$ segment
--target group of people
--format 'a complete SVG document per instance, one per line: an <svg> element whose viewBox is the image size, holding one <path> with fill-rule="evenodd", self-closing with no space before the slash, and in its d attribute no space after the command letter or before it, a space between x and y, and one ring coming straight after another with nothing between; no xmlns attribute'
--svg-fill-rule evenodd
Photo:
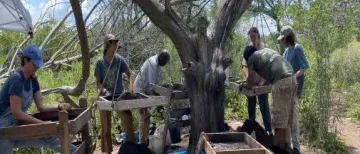
<svg viewBox="0 0 360 154"><path fill-rule="evenodd" d="M110 34L106 34L104 42L104 50L103 57L100 57L97 62L95 68L95 73L96 81L98 92L102 95L111 95L113 96L118 95L124 92L122 76L124 72L129 80L128 90L132 93L141 93L149 95L152 95L151 83L157 84L159 80L160 68L164 66L168 63L170 59L170 55L168 51L164 50L157 54L147 59L142 66L135 79L133 82L133 73L129 66L125 61L120 55L116 53L118 46L118 39L116 39L114 35ZM140 108L139 111L139 122L140 144L148 146L149 142L149 136L150 116L148 108ZM124 126L124 130L127 135L127 140L134 142L135 140L133 121L132 114L130 110L125 111L119 111L117 112ZM106 116L105 114L111 114L108 112L100 112L102 118L110 117L110 115Z"/></svg>
<svg viewBox="0 0 360 154"><path fill-rule="evenodd" d="M275 145L292 153L296 154L300 153L299 134L298 105L299 100L301 97L305 78L304 73L309 67L307 59L301 46L296 41L295 34L291 26L285 26L281 29L280 36L276 39L283 45L287 47L282 57L278 52L265 47L266 46L260 39L260 35L257 28L253 27L249 30L248 34L252 43L244 49L242 66L244 75L247 77L247 84L243 85L245 87L249 89L253 88L255 86L261 86L267 84L272 84L272 104L270 109L268 99L268 94L264 94L256 96L247 97L248 103L248 116L249 120L255 120L256 98L258 100L265 128L269 135L273 135L272 129L275 129L274 143ZM291 145L291 141L294 148L290 149Z"/></svg>
<svg viewBox="0 0 360 154"><path fill-rule="evenodd" d="M293 150L296 154L300 152L299 139L298 100L301 96L304 79L304 73L309 67L308 63L301 46L295 41L295 34L290 26L284 26L278 40L287 47L283 57L277 52L267 48L265 44L260 41L260 35L257 27L252 27L248 33L252 44L246 47L243 56L243 71L248 81L245 87L250 89L257 85L272 84L272 98L273 102L270 110L267 94L257 96L260 106L261 113L263 118L265 129L269 134L273 134L272 129L275 129L275 144L280 147L284 148L289 147L291 138L293 146ZM18 54L21 59L21 68L17 71L9 76L2 88L0 98L0 127L12 127L21 124L38 124L47 122L28 115L26 112L34 101L37 108L40 112L66 110L72 109L70 105L65 103L61 103L56 106L45 106L42 99L39 83L36 76L36 71L44 66L41 50L35 45L30 45L23 51ZM170 59L170 54L165 50L147 59L141 67L135 79L132 71L124 59L116 52L118 48L118 40L113 34L107 34L104 39L104 43L103 56L96 62L94 75L96 79L96 83L99 94L107 96L121 94L124 92L122 74L126 74L129 82L128 91L132 93L142 93L152 95L151 83L158 83L160 68L168 63ZM47 147L55 151L61 151L59 139L55 137L48 138L21 140L0 139L0 145L1 153L12 153L12 148L27 147L31 146L40 147ZM144 145L148 145L150 119L150 115L147 108L139 109L140 129L140 143ZM131 111L119 111L118 114L124 125L124 130L127 135L127 141L135 141L133 119ZM248 111L250 120L255 120L256 97L248 97ZM74 152L76 147L72 144L70 150ZM101 112L101 117L105 117L106 112Z"/></svg>
<svg viewBox="0 0 360 154"><path fill-rule="evenodd" d="M2 87L0 98L0 128L5 127L12 127L23 124L39 124L47 122L27 114L26 112L34 101L38 111L43 112L52 111L69 110L73 107L66 103L62 103L52 106L45 106L43 102L39 83L36 76L36 71L44 66L41 50L35 45L30 45L23 51L18 54L21 59L21 68L17 71L9 76ZM133 77L133 73L124 59L116 52L118 48L118 41L113 34L107 34L104 39L104 45L103 56L98 59L95 66L95 71L96 83L99 94L107 96L120 94L124 92L122 74L126 74L129 80L129 91L137 93L139 92L147 94L151 94L151 87L150 83L157 83L159 78L160 67L164 66L170 61L170 54L165 50L147 59L141 68L134 82ZM26 139L20 140L0 139L0 145L1 153L7 154L11 154L14 148L27 147L46 147L58 152L61 152L60 140L55 136L41 139ZM148 138L149 134L150 116L147 108L139 109L140 117L140 143L146 145L150 144ZM120 111L118 114L123 122L128 141L135 141L133 121L131 111ZM71 145L70 149L72 154L76 149L76 145ZM107 114L102 111L101 114Z"/></svg>

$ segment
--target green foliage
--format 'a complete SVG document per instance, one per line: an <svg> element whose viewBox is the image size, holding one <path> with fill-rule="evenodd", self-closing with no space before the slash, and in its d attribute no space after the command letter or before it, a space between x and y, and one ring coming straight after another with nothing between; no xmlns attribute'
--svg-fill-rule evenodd
<svg viewBox="0 0 360 154"><path fill-rule="evenodd" d="M340 140L339 139L335 133L327 133L323 142L320 142L318 146L319 147L323 149L329 154L349 154L351 153L350 149L346 146L344 142Z"/></svg>
<svg viewBox="0 0 360 154"><path fill-rule="evenodd" d="M246 97L233 90L227 90L226 92L226 96L225 103L226 101L225 115L225 119L230 120L236 120L247 119L247 110L246 105L247 107Z"/></svg>
<svg viewBox="0 0 360 154"><path fill-rule="evenodd" d="M333 53L331 56L330 62L332 66L331 71L331 75L336 88L346 88L360 81L360 52L357 51L360 47L360 43L354 41L351 43L346 47L340 49Z"/></svg>
<svg viewBox="0 0 360 154"><path fill-rule="evenodd" d="M182 68L182 64L180 60L180 58L175 47L172 42L169 38L165 38L164 41L164 45L165 47L169 52L171 56L170 61L169 65L168 63L164 68L162 68L160 84L177 83L182 83L182 78L181 80L182 74L181 70Z"/></svg>
<svg viewBox="0 0 360 154"><path fill-rule="evenodd" d="M307 74L305 85L305 95L301 107L301 118L303 137L310 142L314 142L326 150L329 150L327 146L321 146L321 143L333 142L329 139L337 139L335 138L329 138L330 133L328 133L330 104L330 93L332 89L331 84L331 72L330 55L337 49L347 45L353 38L353 34L355 29L354 8L350 7L345 1L326 0L311 2L308 7L304 7L304 5L294 5L288 12L293 21L293 26L295 30L304 34L304 41L308 46L305 52L312 51L315 52L309 55L314 55L314 59L309 60L311 64L311 70ZM332 147L338 148L342 147L333 145Z"/></svg>
<svg viewBox="0 0 360 154"><path fill-rule="evenodd" d="M347 111L347 115L351 117L353 117L359 121L360 121L360 82L358 82L348 88L348 92L346 93L345 98L346 101L348 106L349 106Z"/></svg>
<svg viewBox="0 0 360 154"><path fill-rule="evenodd" d="M16 44L20 44L23 38L25 38L25 35L21 33L17 32L7 31L0 31L0 51L2 58L4 55L5 57L7 53L12 50L15 50L14 45Z"/></svg>

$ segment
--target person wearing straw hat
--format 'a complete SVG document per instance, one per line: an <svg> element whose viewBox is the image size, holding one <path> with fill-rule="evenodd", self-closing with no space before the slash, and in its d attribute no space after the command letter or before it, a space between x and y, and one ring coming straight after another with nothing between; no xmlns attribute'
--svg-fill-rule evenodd
<svg viewBox="0 0 360 154"><path fill-rule="evenodd" d="M297 99L299 100L301 97L305 78L304 74L309 68L309 66L308 61L300 44L296 43L296 37L294 32L291 26L284 26L281 30L281 34L278 38L278 39L281 43L287 47L283 55L284 59L288 61L292 66L294 70L298 85L297 92ZM295 104L295 110L293 120L293 124L289 127L291 127L291 133L289 130L288 134L287 141L290 146L290 141L292 141L293 149L293 153L298 154L300 153L299 132L298 106L300 104Z"/></svg>
<svg viewBox="0 0 360 154"><path fill-rule="evenodd" d="M29 45L24 51L19 53L21 60L21 68L17 71L9 76L2 88L0 98L0 127L13 127L20 124L38 124L47 123L47 122L28 115L26 112L30 107L34 99L36 107L40 112L64 110L72 109L70 105L65 103L62 103L57 106L44 106L42 98L39 83L35 75L38 69L42 68L44 65L41 50L35 45ZM5 153L7 154L12 153L12 148L29 147L46 147L58 152L60 152L61 148L59 139L55 137L47 137L49 138L16 140L0 139L0 145L1 153ZM73 153L76 149L75 145L71 145L71 152Z"/></svg>
<svg viewBox="0 0 360 154"><path fill-rule="evenodd" d="M120 55L116 53L118 46L117 44L119 40L112 34L107 34L104 38L104 45L103 56L98 59L95 66L95 71L94 76L96 77L96 81L97 89L99 94L105 96L113 96L121 94L124 92L122 76L123 72L126 74L129 80L129 85L128 90L133 94L133 74L131 70L125 60ZM132 123L132 119L131 111L127 110L128 111L119 111L117 112L121 120L124 125L124 129L128 136L127 139L129 141L134 141L135 137L134 136L134 128ZM107 122L110 122L109 118L111 118L111 112L105 111L100 111L100 116L102 125L107 125ZM111 134L104 129L102 129L102 136L105 136L111 138Z"/></svg>

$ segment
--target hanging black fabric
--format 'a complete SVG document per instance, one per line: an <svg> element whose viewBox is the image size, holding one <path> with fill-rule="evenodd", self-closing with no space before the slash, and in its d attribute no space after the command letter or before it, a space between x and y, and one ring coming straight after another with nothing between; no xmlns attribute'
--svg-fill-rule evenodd
<svg viewBox="0 0 360 154"><path fill-rule="evenodd" d="M142 145L136 144L132 142L128 142L128 141L124 143L123 143L120 148L118 152L118 154L154 154L150 149Z"/></svg>

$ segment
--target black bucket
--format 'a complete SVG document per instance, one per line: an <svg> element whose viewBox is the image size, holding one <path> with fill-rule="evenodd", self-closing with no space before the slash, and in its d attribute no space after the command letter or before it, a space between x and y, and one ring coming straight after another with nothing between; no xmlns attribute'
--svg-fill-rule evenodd
<svg viewBox="0 0 360 154"><path fill-rule="evenodd" d="M171 143L173 144L175 143L179 143L181 140L180 129L178 128L170 128L169 130L171 139Z"/></svg>

